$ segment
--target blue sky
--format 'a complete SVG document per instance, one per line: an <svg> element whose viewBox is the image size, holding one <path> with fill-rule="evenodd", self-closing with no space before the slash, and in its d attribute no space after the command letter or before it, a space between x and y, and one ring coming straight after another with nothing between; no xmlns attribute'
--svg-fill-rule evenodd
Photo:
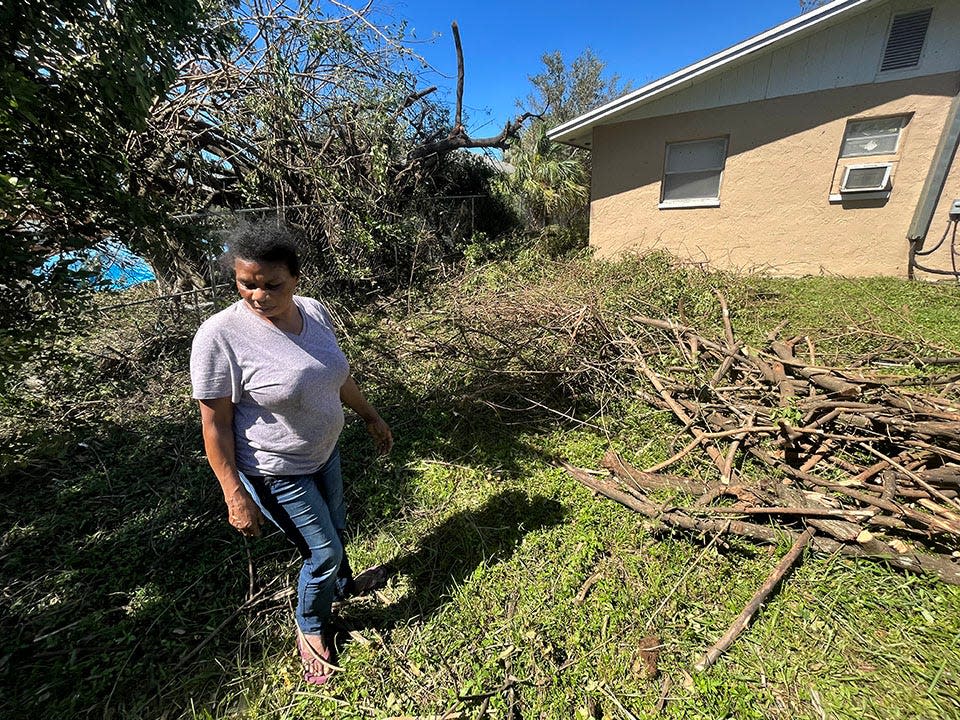
<svg viewBox="0 0 960 720"><path fill-rule="evenodd" d="M529 92L528 76L540 72L542 54L559 49L568 62L589 47L606 63L609 72L618 74L636 88L800 14L798 0L662 0L657 2L593 0L513 1L458 2L431 0L387 0L381 6L397 20L406 19L418 39L427 40L440 33L435 41L414 46L444 76L431 82L441 87L437 97L452 107L455 99L456 58L450 22L457 20L464 48L466 78L464 100L469 132L476 138L496 133L508 117L516 114L515 100L525 98Z"/></svg>

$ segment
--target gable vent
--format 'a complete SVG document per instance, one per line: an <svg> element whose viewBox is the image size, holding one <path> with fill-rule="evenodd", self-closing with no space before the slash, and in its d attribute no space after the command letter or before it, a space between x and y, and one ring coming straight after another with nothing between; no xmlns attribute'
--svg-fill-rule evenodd
<svg viewBox="0 0 960 720"><path fill-rule="evenodd" d="M932 8L926 10L894 16L881 65L881 72L918 66L932 12Z"/></svg>

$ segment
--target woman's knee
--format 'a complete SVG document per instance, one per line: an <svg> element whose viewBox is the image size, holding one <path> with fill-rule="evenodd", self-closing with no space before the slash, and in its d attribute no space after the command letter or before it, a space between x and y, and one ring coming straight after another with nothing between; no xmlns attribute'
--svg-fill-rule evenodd
<svg viewBox="0 0 960 720"><path fill-rule="evenodd" d="M335 574L341 563L344 553L343 545L337 537L328 542L320 545L310 547L310 555L307 562L310 564L313 576L323 576L329 574Z"/></svg>

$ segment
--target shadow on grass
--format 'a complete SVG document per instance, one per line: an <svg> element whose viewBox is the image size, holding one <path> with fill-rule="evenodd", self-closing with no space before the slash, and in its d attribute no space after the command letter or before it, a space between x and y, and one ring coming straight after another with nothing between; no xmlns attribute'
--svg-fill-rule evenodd
<svg viewBox="0 0 960 720"><path fill-rule="evenodd" d="M182 651L183 644L205 634L203 629L244 601L246 552L223 525L220 495L198 463L195 419L185 411L182 416L145 422L133 417L128 424L106 423L65 433L69 456L5 476L0 492L0 518L3 594L0 607L0 716L37 718L104 717L107 707L128 708L154 688Z"/></svg>
<svg viewBox="0 0 960 720"><path fill-rule="evenodd" d="M287 587L295 575L295 552L278 533L247 544L227 525L220 491L203 457L196 409L185 400L182 406L158 418L129 413L91 427L49 428L65 451L59 458L25 456L25 464L0 479L0 583L0 717L14 718L178 717L192 707L215 707L249 658L278 652L259 604L239 612L255 586ZM341 439L354 528L400 515L413 501L419 460L442 458L519 474L521 461L534 457L520 438L520 426L497 426L493 417L453 411L442 397L428 403L400 388L389 389L385 412L397 431L398 442L389 462L370 462L369 442L360 424L350 425ZM455 513L421 539L414 553L394 559L393 568L410 580L410 592L397 603L355 620L384 627L438 611L448 594L480 565L508 558L527 532L561 522L563 509L553 500L508 489L487 499L481 507Z"/></svg>
<svg viewBox="0 0 960 720"><path fill-rule="evenodd" d="M413 618L428 618L441 607L455 588L463 584L479 566L508 560L526 534L558 524L564 517L564 508L555 500L510 489L491 496L480 508L460 511L452 515L420 540L415 551L386 562L387 575L404 577L409 580L409 588L403 597L386 607L353 606L349 608L343 620L348 627L375 627L382 630L388 630Z"/></svg>

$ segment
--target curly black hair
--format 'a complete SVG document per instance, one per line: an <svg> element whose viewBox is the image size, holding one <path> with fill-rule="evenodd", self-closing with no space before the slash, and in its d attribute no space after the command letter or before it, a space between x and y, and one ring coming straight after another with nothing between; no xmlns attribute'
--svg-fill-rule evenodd
<svg viewBox="0 0 960 720"><path fill-rule="evenodd" d="M274 220L264 220L252 222L243 221L230 230L226 237L226 249L220 260L222 267L233 274L236 259L261 263L284 263L292 276L299 277L301 270L301 263L297 241L291 231L284 225Z"/></svg>

